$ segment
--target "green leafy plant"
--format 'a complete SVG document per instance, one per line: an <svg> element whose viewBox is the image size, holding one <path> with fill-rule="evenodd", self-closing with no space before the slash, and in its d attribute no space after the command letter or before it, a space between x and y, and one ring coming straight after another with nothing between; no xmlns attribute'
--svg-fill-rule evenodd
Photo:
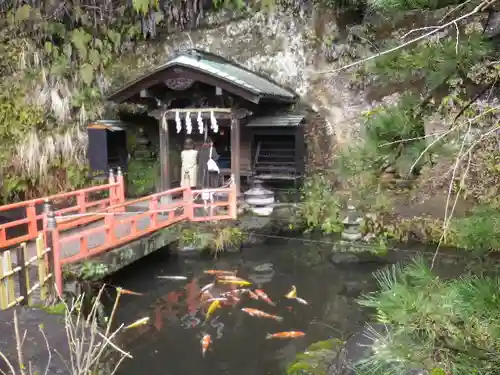
<svg viewBox="0 0 500 375"><path fill-rule="evenodd" d="M331 366L332 359L338 352L344 343L343 341L336 339L329 339L311 344L304 353L297 354L294 360L287 368L287 375L327 375L329 367Z"/></svg>
<svg viewBox="0 0 500 375"><path fill-rule="evenodd" d="M444 280L433 274L422 258L417 258L413 263L407 266L398 265L379 271L375 275L379 287L379 291L362 297L359 301L361 305L374 309L377 322L387 325L386 333L373 330L373 354L359 365L365 372L388 375L405 373L412 368L421 368L431 371L443 371L454 375L479 374L499 374L500 356L498 350L500 343L500 308L497 302L500 297L500 278L468 276L453 280Z"/></svg>
<svg viewBox="0 0 500 375"><path fill-rule="evenodd" d="M341 206L338 197L335 195L333 187L326 175L321 174L317 174L306 181L302 189L302 202L296 214L298 217L298 225L306 231L319 230L326 234L330 234L340 232L343 228L342 220L340 217L340 212Z"/></svg>
<svg viewBox="0 0 500 375"><path fill-rule="evenodd" d="M155 160L145 160L133 159L129 162L127 176L128 186L129 188L128 193L132 196L141 196L153 193L156 187L156 183L160 174L160 169L159 162Z"/></svg>
<svg viewBox="0 0 500 375"><path fill-rule="evenodd" d="M496 207L488 206L478 206L472 210L471 214L466 217L454 219L453 226L457 237L456 241L458 246L471 250L483 252L500 250L500 215Z"/></svg>
<svg viewBox="0 0 500 375"><path fill-rule="evenodd" d="M96 281L101 279L109 273L108 265L102 263L98 263L90 261L85 261L81 266L78 271L77 278L83 281Z"/></svg>

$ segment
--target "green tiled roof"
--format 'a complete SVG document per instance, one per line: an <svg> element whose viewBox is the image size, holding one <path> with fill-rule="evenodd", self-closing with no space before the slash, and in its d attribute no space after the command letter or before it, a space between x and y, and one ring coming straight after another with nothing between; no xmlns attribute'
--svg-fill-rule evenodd
<svg viewBox="0 0 500 375"><path fill-rule="evenodd" d="M217 61L189 55L180 55L166 63L163 68L173 65L183 65L209 74L223 80L229 81L256 94L281 96L292 99L297 95L254 73L248 71L241 67L231 63L223 61Z"/></svg>
<svg viewBox="0 0 500 375"><path fill-rule="evenodd" d="M193 49L170 60L153 71L133 82L129 83L124 87L109 96L110 98L123 92L144 79L157 74L171 67L177 66L189 68L206 74L218 79L222 80L246 90L254 95L273 96L292 101L296 99L297 95L293 92L282 87L268 79L263 77L221 57L198 50Z"/></svg>

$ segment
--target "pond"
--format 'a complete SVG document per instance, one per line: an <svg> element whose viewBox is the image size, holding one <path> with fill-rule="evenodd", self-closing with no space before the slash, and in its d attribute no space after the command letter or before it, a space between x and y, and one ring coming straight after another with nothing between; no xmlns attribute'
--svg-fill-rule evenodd
<svg viewBox="0 0 500 375"><path fill-rule="evenodd" d="M108 282L144 294L140 296L124 296L116 316L117 322L127 324L144 317L150 317L149 324L124 332L124 345L134 358L123 363L117 374L124 375L183 375L187 374L276 375L285 374L286 364L313 342L333 338L343 339L362 328L365 321L369 319L368 312L356 304L356 298L362 293L373 291L376 287L372 274L380 265L370 264L332 265L326 255L331 247L294 240L272 240L263 245L246 249L237 254L225 253L218 259L201 259L198 255L191 257L168 257L166 252L159 252L114 275ZM207 304L199 305L200 288L213 281L214 277L204 274L205 269L237 270L237 275L254 283L251 288L261 288L276 303L275 307L262 300L254 300L243 296L237 305L219 308L210 320L204 323ZM284 318L283 322L251 316L240 310L246 307L255 308ZM284 331L303 331L305 337L285 340L266 339L267 334ZM211 348L203 357L200 342L205 332L213 336ZM293 285L297 288L297 296L307 301L308 306L284 297ZM157 278L166 275L184 275L188 280L173 280Z"/></svg>

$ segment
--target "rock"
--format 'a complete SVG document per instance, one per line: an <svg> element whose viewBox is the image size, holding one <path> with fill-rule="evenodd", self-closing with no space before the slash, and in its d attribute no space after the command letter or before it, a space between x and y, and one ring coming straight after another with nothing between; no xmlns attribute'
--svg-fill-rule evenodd
<svg viewBox="0 0 500 375"><path fill-rule="evenodd" d="M370 251L361 251L359 252L335 252L330 258L332 263L337 264L356 264L369 263L384 264L391 263L385 256L381 256L374 253Z"/></svg>

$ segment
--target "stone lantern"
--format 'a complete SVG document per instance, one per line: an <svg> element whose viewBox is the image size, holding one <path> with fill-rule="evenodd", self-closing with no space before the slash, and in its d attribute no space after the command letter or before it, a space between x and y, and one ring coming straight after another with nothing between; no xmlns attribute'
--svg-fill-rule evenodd
<svg viewBox="0 0 500 375"><path fill-rule="evenodd" d="M348 206L348 212L346 217L343 221L344 229L341 235L343 239L350 241L355 241L361 239L362 235L361 230L361 226L362 218L358 214L354 206L350 200Z"/></svg>
<svg viewBox="0 0 500 375"><path fill-rule="evenodd" d="M262 181L258 180L253 180L252 185L250 189L243 193L245 202L248 206L250 211L259 216L269 216L273 212L275 200L274 193L270 190L264 188Z"/></svg>

